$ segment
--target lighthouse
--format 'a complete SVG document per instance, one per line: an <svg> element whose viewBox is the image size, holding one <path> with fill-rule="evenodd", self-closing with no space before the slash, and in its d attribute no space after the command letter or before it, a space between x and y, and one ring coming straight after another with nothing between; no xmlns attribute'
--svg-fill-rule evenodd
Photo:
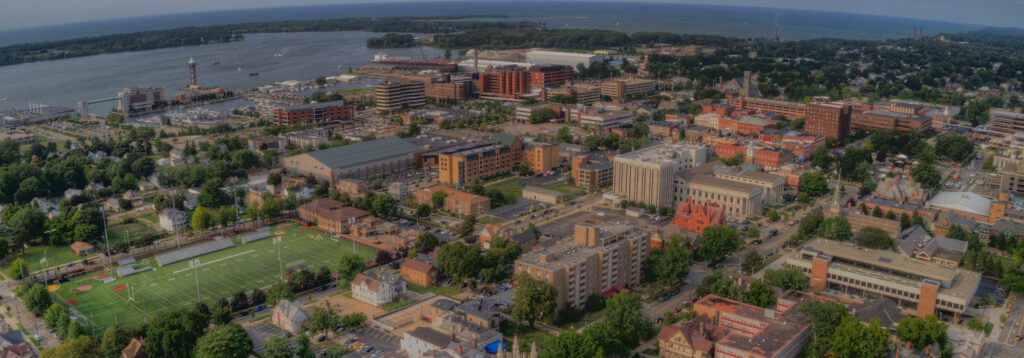
<svg viewBox="0 0 1024 358"><path fill-rule="evenodd" d="M188 64L189 72L190 87L194 88L197 87L197 78L196 65L194 60L195 59L190 57Z"/></svg>

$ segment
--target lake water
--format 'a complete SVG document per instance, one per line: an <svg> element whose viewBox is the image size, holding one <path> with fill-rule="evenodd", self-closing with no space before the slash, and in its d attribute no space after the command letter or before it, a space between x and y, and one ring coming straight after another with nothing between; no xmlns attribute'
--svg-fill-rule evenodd
<svg viewBox="0 0 1024 358"><path fill-rule="evenodd" d="M912 36L912 26L923 26L926 34L970 31L981 26L902 18L784 9L663 3L641 3L587 2L585 7L573 2L497 1L490 2L445 2L352 4L240 10L156 16L44 27L0 32L0 45L29 41L37 41L154 29L292 19L314 19L365 16L399 16L501 14L511 17L484 21L543 21L551 28L602 28L625 32L656 31L721 35L745 38L770 37L777 26L783 41L825 37L877 40ZM340 74L349 68L367 64L378 50L365 48L365 39L381 35L361 32L250 34L241 42L104 55L0 67L0 109L25 108L31 103L75 107L78 101L112 97L123 88L135 86L165 86L171 94L188 83L187 61L190 56L197 60L199 83L204 86L222 86L228 88L249 88L284 80L308 80L316 77ZM421 57L421 49L390 49L385 52L392 56ZM422 48L428 58L444 54L440 49ZM100 106L115 105L103 102L92 107L94 113L103 112ZM248 72L259 72L257 77L249 77Z"/></svg>
<svg viewBox="0 0 1024 358"><path fill-rule="evenodd" d="M31 103L76 107L78 101L113 97L123 88L137 86L164 86L171 95L188 84L188 59L193 56L197 64L198 83L203 86L219 86L235 89L251 88L284 80L311 80L316 77L342 74L350 68L366 65L379 50L366 48L365 41L380 34L361 32L249 34L244 41L209 45L93 56L54 61L47 61L0 67L0 98L8 99L0 102L0 109L25 108ZM391 56L421 57L420 48L384 50ZM105 106L114 107L116 103L108 102L91 106L91 113L103 113ZM422 48L423 52L428 58L442 56L444 51L431 48ZM257 72L259 76L249 77L248 72ZM221 64L213 65L213 60L219 60Z"/></svg>

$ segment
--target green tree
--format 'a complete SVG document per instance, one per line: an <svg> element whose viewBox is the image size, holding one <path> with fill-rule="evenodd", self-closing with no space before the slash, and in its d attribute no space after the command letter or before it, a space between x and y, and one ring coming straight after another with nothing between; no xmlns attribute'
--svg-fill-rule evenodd
<svg viewBox="0 0 1024 358"><path fill-rule="evenodd" d="M828 192L828 183L823 173L819 172L806 172L801 175L799 187L799 191L807 194L812 197L817 197L823 195Z"/></svg>
<svg viewBox="0 0 1024 358"><path fill-rule="evenodd" d="M544 339L544 347L539 356L541 358L595 358L606 357L601 347L594 343L592 338L583 334L578 333L572 329L567 329L562 331L557 335L547 335Z"/></svg>
<svg viewBox="0 0 1024 358"><path fill-rule="evenodd" d="M781 218L780 214L774 209L769 209L765 214L765 215L769 222L773 223L779 221Z"/></svg>
<svg viewBox="0 0 1024 358"><path fill-rule="evenodd" d="M308 336L303 332L297 335L296 340L297 346L294 355L300 358L314 358L315 354L312 349L310 340ZM293 358L290 356L286 356L285 358Z"/></svg>
<svg viewBox="0 0 1024 358"><path fill-rule="evenodd" d="M910 217L907 213L902 213L900 216L900 225L901 231L908 229L912 226L912 223Z"/></svg>
<svg viewBox="0 0 1024 358"><path fill-rule="evenodd" d="M949 132L940 136L936 140L936 152L939 156L955 162L964 162L972 156L974 149L974 144L967 138L953 132Z"/></svg>
<svg viewBox="0 0 1024 358"><path fill-rule="evenodd" d="M566 143L573 143L573 137L570 131L569 127L563 127L558 130L555 140L559 142Z"/></svg>
<svg viewBox="0 0 1024 358"><path fill-rule="evenodd" d="M434 208L443 208L444 206L444 201L448 194L442 191L437 191L432 194L431 199Z"/></svg>
<svg viewBox="0 0 1024 358"><path fill-rule="evenodd" d="M759 281L755 281L750 283L748 290L744 295L743 302L760 307L770 307L775 305L776 299L770 287L764 283Z"/></svg>
<svg viewBox="0 0 1024 358"><path fill-rule="evenodd" d="M655 334L655 329L651 320L643 314L642 308L642 304L635 294L629 293L618 293L606 300L604 311L604 321L609 325L616 328L617 336L618 340L631 347L638 345L641 340L645 340L651 337Z"/></svg>
<svg viewBox="0 0 1024 358"><path fill-rule="evenodd" d="M821 357L825 355L831 347L831 343L836 329L844 319L851 316L844 305L835 302L825 303L815 301L808 301L801 305L796 309L807 317L807 321L810 325L809 335L812 341L804 348L807 357Z"/></svg>
<svg viewBox="0 0 1024 358"><path fill-rule="evenodd" d="M51 298L44 285L28 282L22 287L22 289L20 297L29 311L38 315L44 315L52 304Z"/></svg>
<svg viewBox="0 0 1024 358"><path fill-rule="evenodd" d="M461 237L466 237L470 235L474 232L475 228L476 220L476 215L469 215L464 217L460 226L458 227L457 232Z"/></svg>
<svg viewBox="0 0 1024 358"><path fill-rule="evenodd" d="M759 253L755 250L750 250L745 256L743 260L741 265L742 271L748 275L752 275L757 267L761 265L764 261Z"/></svg>
<svg viewBox="0 0 1024 358"><path fill-rule="evenodd" d="M947 339L946 332L948 327L945 323L939 322L934 315L929 315L924 319L915 316L905 317L900 321L897 330L897 338L905 342L910 342L916 349L920 350L933 343L939 343L940 346L945 346Z"/></svg>
<svg viewBox="0 0 1024 358"><path fill-rule="evenodd" d="M129 344L132 338L131 332L121 327L108 327L102 337L100 347L101 356L105 358L119 358L123 349Z"/></svg>
<svg viewBox="0 0 1024 358"><path fill-rule="evenodd" d="M415 247L420 252L425 253L429 253L433 251L440 243L436 236L429 232L425 232L420 234L416 242Z"/></svg>
<svg viewBox="0 0 1024 358"><path fill-rule="evenodd" d="M208 324L208 319L197 311L188 309L181 309L160 314L148 327L146 333L146 353L155 357L189 358L197 341L203 334L204 329Z"/></svg>
<svg viewBox="0 0 1024 358"><path fill-rule="evenodd" d="M56 347L43 350L41 358L64 358L68 357L83 358L101 358L101 353L97 348L94 341L91 337L82 335L76 338L65 341Z"/></svg>
<svg viewBox="0 0 1024 358"><path fill-rule="evenodd" d="M332 307L325 308L321 307L314 307L306 324L307 329L312 332L321 332L326 334L335 329L341 327L341 319Z"/></svg>
<svg viewBox="0 0 1024 358"><path fill-rule="evenodd" d="M219 178L212 178L203 184L198 195L198 197L200 204L206 207L218 207L224 205L230 204L231 200L225 192L221 188L223 185L223 181Z"/></svg>
<svg viewBox="0 0 1024 358"><path fill-rule="evenodd" d="M355 328L361 326L366 323L367 319L366 315L360 312L355 312L342 316L340 322L341 326L347 329Z"/></svg>
<svg viewBox="0 0 1024 358"><path fill-rule="evenodd" d="M25 277L24 269L26 268L25 261L19 257L12 261L6 272L9 278L13 280L19 280Z"/></svg>
<svg viewBox="0 0 1024 358"><path fill-rule="evenodd" d="M831 167L834 162L834 158L830 155L829 149L823 146L816 149L813 155L811 165L818 168L822 170L827 170Z"/></svg>
<svg viewBox="0 0 1024 358"><path fill-rule="evenodd" d="M218 326L210 330L198 340L195 355L196 358L243 358L248 357L253 348L252 342L244 329L238 324L233 323L225 325Z"/></svg>
<svg viewBox="0 0 1024 358"><path fill-rule="evenodd" d="M835 217L826 219L818 226L817 235L820 237L832 240L845 241L849 239L852 235L852 228L848 220L842 217Z"/></svg>
<svg viewBox="0 0 1024 358"><path fill-rule="evenodd" d="M798 268L793 267L789 268L783 268L775 270L767 270L764 276L768 283L774 286L780 287L784 290L794 289L792 290L807 291L810 287L808 277Z"/></svg>
<svg viewBox="0 0 1024 358"><path fill-rule="evenodd" d="M230 323L232 319L232 311L229 305L225 306L218 306L213 309L210 314L210 319L212 324L217 325L224 325Z"/></svg>
<svg viewBox="0 0 1024 358"><path fill-rule="evenodd" d="M396 215L398 207L397 202L394 198L389 195L377 195L373 197L372 206L370 211L372 215L383 217L391 217Z"/></svg>
<svg viewBox="0 0 1024 358"><path fill-rule="evenodd" d="M71 322L69 314L64 306L54 303L48 308L44 317L44 324L49 328L55 331L58 337L63 339L66 335L69 323Z"/></svg>
<svg viewBox="0 0 1024 358"><path fill-rule="evenodd" d="M446 274L459 279L475 277L479 271L480 265L480 248L476 245L466 245L460 242L453 242L441 246L437 258L439 269Z"/></svg>
<svg viewBox="0 0 1024 358"><path fill-rule="evenodd" d="M366 267L362 259L357 254L345 254L340 260L340 265L338 271L339 281L343 286L349 284L355 277L359 273L363 271Z"/></svg>
<svg viewBox="0 0 1024 358"><path fill-rule="evenodd" d="M432 214L432 210L430 206L426 205L418 205L417 204L415 213L416 217L422 218L430 216Z"/></svg>
<svg viewBox="0 0 1024 358"><path fill-rule="evenodd" d="M197 206L193 212L191 221L193 229L203 231L211 227L213 223L213 218L209 211L205 208L201 206Z"/></svg>
<svg viewBox="0 0 1024 358"><path fill-rule="evenodd" d="M279 172L274 171L269 174L268 175L267 180L267 184L272 185L279 185L283 182L282 174Z"/></svg>
<svg viewBox="0 0 1024 358"><path fill-rule="evenodd" d="M856 243L861 246L864 247L876 249L891 249L895 247L895 243L888 233L881 229L873 227L865 227L860 230L855 238Z"/></svg>
<svg viewBox="0 0 1024 358"><path fill-rule="evenodd" d="M673 235L663 249L656 249L652 251L648 260L644 262L644 267L649 277L658 282L665 285L670 285L678 280L684 282L692 263L691 258L690 250L683 246L682 237L678 235Z"/></svg>
<svg viewBox="0 0 1024 358"><path fill-rule="evenodd" d="M873 319L867 327L854 317L850 316L844 318L836 329L831 339L832 346L829 352L833 357L842 358L864 357L869 358L886 358L891 350L889 342L890 335L887 329L882 326L879 320Z"/></svg>
<svg viewBox="0 0 1024 358"><path fill-rule="evenodd" d="M263 346L263 351L259 356L263 358L293 358L295 354L294 350L289 339L281 336L276 336L268 339Z"/></svg>
<svg viewBox="0 0 1024 358"><path fill-rule="evenodd" d="M558 293L556 289L546 282L535 279L527 274L521 273L515 276L516 288L513 299L513 304L510 310L510 316L518 321L528 321L531 327L539 320L548 320L554 318Z"/></svg>
<svg viewBox="0 0 1024 358"><path fill-rule="evenodd" d="M699 249L698 254L703 261L715 262L722 259L739 248L740 242L740 234L735 230L726 226L713 226L705 229L702 235L698 240Z"/></svg>
<svg viewBox="0 0 1024 358"><path fill-rule="evenodd" d="M728 299L738 300L742 300L743 296L742 289L733 281L724 275L722 271L716 269L709 275L704 277L700 284L695 290L696 295L700 297L711 294Z"/></svg>
<svg viewBox="0 0 1024 358"><path fill-rule="evenodd" d="M939 188L941 185L941 174L938 170L934 168L932 164L922 163L915 167L911 171L911 177L916 181L926 188L933 189Z"/></svg>

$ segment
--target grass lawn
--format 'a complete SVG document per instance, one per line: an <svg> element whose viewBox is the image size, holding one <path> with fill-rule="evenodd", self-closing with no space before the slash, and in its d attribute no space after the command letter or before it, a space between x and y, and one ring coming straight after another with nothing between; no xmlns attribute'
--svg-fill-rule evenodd
<svg viewBox="0 0 1024 358"><path fill-rule="evenodd" d="M52 267L78 261L84 258L73 253L68 245L63 245L59 246L31 246L25 250L24 256L20 255L22 251L12 248L13 253L5 264L4 269L6 270L15 257L23 257L30 271L37 271L41 269L40 259L44 258L44 253L47 260L46 265Z"/></svg>
<svg viewBox="0 0 1024 358"><path fill-rule="evenodd" d="M512 348L513 337L519 337L520 350L524 351L529 351L530 347L530 343L535 342L540 346L548 335L542 331L532 328L527 325L520 324L512 321L506 321L501 331L505 338L504 340L509 347L510 352Z"/></svg>
<svg viewBox="0 0 1024 358"><path fill-rule="evenodd" d="M387 304L380 308L380 309L388 312L392 312L402 308L413 304L418 301L412 300L406 300L404 301L397 301L391 302Z"/></svg>
<svg viewBox="0 0 1024 358"><path fill-rule="evenodd" d="M109 227L108 235L109 234L110 245L114 245L117 243L130 239L137 239L141 237L145 234L153 232L152 228L146 224L140 223L132 223L128 224L122 224Z"/></svg>
<svg viewBox="0 0 1024 358"><path fill-rule="evenodd" d="M547 185L541 187L543 188L560 192L565 194L567 197L572 198L586 193L585 189L569 184L567 180L553 184Z"/></svg>
<svg viewBox="0 0 1024 358"><path fill-rule="evenodd" d="M187 259L158 268L153 257L142 259L136 264L136 268L150 267L154 270L117 279L114 283L106 284L91 275L62 285L54 294L54 299L67 305L98 326L99 331L116 324L131 327L142 323L145 317L151 318L160 313L180 308L194 307L196 300L196 279ZM281 265L278 261L278 245L268 238L246 244L240 244L237 238L233 238L236 243L234 247L198 257L201 263L198 269L199 289L204 303L212 304L221 298L230 296L239 290L250 291L254 288L270 286L278 280ZM320 265L335 266L342 255L352 252L354 246L346 240L332 238L318 231L293 224L273 228L272 232L281 232L282 242L280 249L281 262L286 269L303 264L315 271ZM357 245L354 250L365 260L375 258L377 251L368 247ZM135 301L127 302L129 290L113 291L121 285L133 288ZM71 290L83 286L91 286L88 290L76 294Z"/></svg>
<svg viewBox="0 0 1024 358"><path fill-rule="evenodd" d="M518 185L518 178L514 177L501 180L485 185L485 189L492 188L496 188L502 191L505 197L509 199L509 203L510 202L522 197L522 189Z"/></svg>
<svg viewBox="0 0 1024 358"><path fill-rule="evenodd" d="M159 221L157 214L153 213L154 214L150 214L137 217L138 218L136 219L149 221L150 223L157 224Z"/></svg>
<svg viewBox="0 0 1024 358"><path fill-rule="evenodd" d="M407 283L407 290L422 294L427 293L433 293L438 295L453 296L459 293L459 289L453 287L445 286L425 287L409 283Z"/></svg>

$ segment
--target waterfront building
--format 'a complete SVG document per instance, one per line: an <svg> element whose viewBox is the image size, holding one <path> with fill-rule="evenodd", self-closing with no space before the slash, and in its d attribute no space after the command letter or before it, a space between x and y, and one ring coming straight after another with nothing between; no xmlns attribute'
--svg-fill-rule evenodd
<svg viewBox="0 0 1024 358"><path fill-rule="evenodd" d="M155 107L164 105L168 99L164 87L134 87L130 88L124 88L118 95L118 111L122 113L151 110Z"/></svg>

